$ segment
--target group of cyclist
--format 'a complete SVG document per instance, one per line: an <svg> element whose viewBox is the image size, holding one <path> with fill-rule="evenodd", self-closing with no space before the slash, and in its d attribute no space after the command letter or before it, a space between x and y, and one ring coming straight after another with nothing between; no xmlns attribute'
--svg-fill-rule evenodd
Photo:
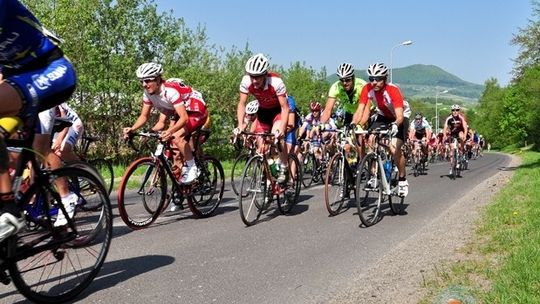
<svg viewBox="0 0 540 304"><path fill-rule="evenodd" d="M369 128L388 127L392 136L391 151L398 169L398 195L403 197L408 195L408 182L406 176L406 160L401 148L408 140L422 140L424 152L428 155L432 131L426 119L419 113L409 125L411 111L398 86L388 81L388 69L383 63L373 63L367 68L368 82L356 77L353 65L348 63L339 64L336 73L339 80L332 84L324 107L317 101L310 102L310 113L302 120L298 112L294 98L288 93L284 82L280 75L269 70L269 60L260 52L249 58L245 65L245 74L240 80L237 110L237 125L233 132L236 136L250 125L251 132L268 132L274 134L277 140L285 139L288 148L280 150L277 182L284 183L288 178L288 153L295 152L302 158L297 138L321 143L331 143L335 135L330 130L349 125L356 131ZM0 83L0 117L18 116L24 124L50 130L50 117L58 116L70 118L73 128L60 133L52 145L43 140L41 150L73 157L72 150L83 129L80 119L66 103L75 89L76 75L72 65L59 48L59 39L43 27L35 17L18 0L1 0L3 11L0 15L0 41L6 41L0 51L0 65L3 78ZM192 151L191 134L209 122L209 113L202 94L178 78L165 79L163 67L156 62L147 62L138 67L135 74L144 90L140 114L136 121L129 127L122 128L124 137L142 127L149 119L154 107L160 114L158 122L152 127L152 131L160 131L161 140L171 140L181 152L174 157L174 166L179 171L180 183L189 184L199 176L200 171L195 164ZM0 134L0 241L17 232L23 225L21 214L15 205L8 168L8 155L4 138ZM451 115L445 120L443 133L460 138L460 149L464 149L467 136L467 123L458 105L453 105ZM348 144L346 150L356 149L360 158L369 147L369 139L357 135L357 140ZM50 162L54 167L62 164L52 156ZM316 154L320 158L324 152L321 148ZM248 101L250 94L255 100ZM67 189L64 194L69 197Z"/></svg>

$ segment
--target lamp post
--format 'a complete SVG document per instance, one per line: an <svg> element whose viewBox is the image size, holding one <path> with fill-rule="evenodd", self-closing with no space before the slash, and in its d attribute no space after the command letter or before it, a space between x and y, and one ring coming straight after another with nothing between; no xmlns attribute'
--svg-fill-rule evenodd
<svg viewBox="0 0 540 304"><path fill-rule="evenodd" d="M412 44L414 42L410 40L406 40L392 47L390 54L390 81L392 84L392 78L393 60L393 51L396 47L403 46L407 46Z"/></svg>
<svg viewBox="0 0 540 304"><path fill-rule="evenodd" d="M440 133L439 132L439 127L440 123L439 119L438 102L438 98L439 94L444 94L448 92L448 90L438 91L437 89L436 94L436 100L435 104L436 108L436 134Z"/></svg>

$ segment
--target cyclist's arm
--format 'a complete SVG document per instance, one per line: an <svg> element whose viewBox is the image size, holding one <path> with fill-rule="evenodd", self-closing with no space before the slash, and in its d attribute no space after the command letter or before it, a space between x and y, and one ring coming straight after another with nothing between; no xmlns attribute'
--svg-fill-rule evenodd
<svg viewBox="0 0 540 304"><path fill-rule="evenodd" d="M179 117L179 119L172 125L165 131L168 132L172 135L173 134L184 127L186 125L189 118L185 107L183 103L180 105L175 107L175 110Z"/></svg>
<svg viewBox="0 0 540 304"><path fill-rule="evenodd" d="M330 97L330 95L327 99L324 111L323 110L320 120L322 124L326 123L329 119L331 115L336 99L335 97Z"/></svg>
<svg viewBox="0 0 540 304"><path fill-rule="evenodd" d="M286 96L281 94L278 98L281 108L281 109L280 130L281 135L285 136L288 122L289 108L288 102Z"/></svg>
<svg viewBox="0 0 540 304"><path fill-rule="evenodd" d="M148 104L143 104L141 111L141 112L138 118L132 126L127 128L124 128L124 135L128 135L126 134L130 132L138 129L144 125L148 119L149 118L152 106Z"/></svg>
<svg viewBox="0 0 540 304"><path fill-rule="evenodd" d="M237 108L237 126L241 131L245 128L244 124L245 108L248 96L248 94L246 93L240 92L240 96L239 101Z"/></svg>

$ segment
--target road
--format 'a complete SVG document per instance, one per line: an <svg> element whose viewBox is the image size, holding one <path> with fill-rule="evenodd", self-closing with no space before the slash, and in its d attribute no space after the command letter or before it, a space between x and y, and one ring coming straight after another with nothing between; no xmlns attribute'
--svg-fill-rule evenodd
<svg viewBox="0 0 540 304"><path fill-rule="evenodd" d="M470 169L463 173L463 177L452 181L447 177L449 166L445 163L430 164L427 175L416 177L409 175L410 191L406 201L407 215L393 216L388 209L381 222L369 228L362 228L354 205L336 217L329 217L324 206L324 189L321 184L301 191L299 203L288 216L279 215L277 210L252 227L245 227L240 218L234 195L229 187L215 216L205 219L194 219L189 211L166 213L148 229L133 232L123 224L115 209L114 236L109 254L101 272L93 283L79 298L80 303L324 303L365 270L376 264L382 255L413 235L475 186L507 165L510 160L506 155L492 153L470 163ZM25 302L11 285L0 287L0 303Z"/></svg>

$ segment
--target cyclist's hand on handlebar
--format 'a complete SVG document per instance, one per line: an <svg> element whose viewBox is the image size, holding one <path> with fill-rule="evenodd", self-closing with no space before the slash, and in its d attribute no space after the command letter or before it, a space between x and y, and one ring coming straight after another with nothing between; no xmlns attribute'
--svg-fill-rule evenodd
<svg viewBox="0 0 540 304"><path fill-rule="evenodd" d="M397 135L398 131L398 127L396 123L395 122L390 124L389 133L392 137Z"/></svg>
<svg viewBox="0 0 540 304"><path fill-rule="evenodd" d="M241 128L237 127L233 129L233 134L236 138L241 132Z"/></svg>
<svg viewBox="0 0 540 304"><path fill-rule="evenodd" d="M132 132L132 128L130 127L127 127L123 128L123 136L124 140L127 140L129 138L129 134Z"/></svg>
<svg viewBox="0 0 540 304"><path fill-rule="evenodd" d="M160 133L160 139L164 141L167 141L172 138L172 134L169 130L165 130Z"/></svg>

